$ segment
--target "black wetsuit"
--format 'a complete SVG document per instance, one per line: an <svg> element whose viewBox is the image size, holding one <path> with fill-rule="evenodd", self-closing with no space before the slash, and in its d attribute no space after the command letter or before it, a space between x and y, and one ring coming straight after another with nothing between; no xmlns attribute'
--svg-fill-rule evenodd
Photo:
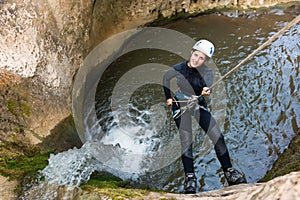
<svg viewBox="0 0 300 200"><path fill-rule="evenodd" d="M207 108L205 100L202 96L197 103L201 106L196 106L184 112L181 116L175 119L175 122L179 130L182 150L182 160L185 173L194 173L193 157L192 152L192 121L191 116L194 116L202 129L206 132L213 143L219 162L220 160L221 165L224 170L232 166L227 148L224 139L223 135L215 120ZM175 65L167 71L163 78L163 85L166 98L168 99L172 98L177 100L181 96L188 97L192 95L200 95L202 91L203 87L207 87L206 81L207 79L207 83L212 83L213 79L213 73L206 65L196 68L189 68L186 61ZM170 80L176 78L179 89L175 93L174 97L172 97L170 86ZM186 103L179 103L173 102L172 108L173 112L186 105Z"/></svg>

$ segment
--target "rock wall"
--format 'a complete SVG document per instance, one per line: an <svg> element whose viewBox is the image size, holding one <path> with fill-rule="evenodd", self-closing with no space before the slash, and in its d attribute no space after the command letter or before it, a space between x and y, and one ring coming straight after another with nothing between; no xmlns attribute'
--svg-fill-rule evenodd
<svg viewBox="0 0 300 200"><path fill-rule="evenodd" d="M222 0L218 1L212 0L213 1L205 0L132 0L127 1L123 0L107 0L103 1L99 0L95 0L93 6L91 32L90 36L91 43L91 47L93 47L109 36L115 33L137 27L154 21L158 19L176 17L178 14L186 16L193 15L219 9L228 8L244 9L253 8L268 7L279 3L290 2L290 0Z"/></svg>
<svg viewBox="0 0 300 200"><path fill-rule="evenodd" d="M54 127L71 113L71 98L72 84L76 71L89 51L103 40L116 33L132 28L140 26L158 19L173 17L180 13L187 15L192 15L214 9L229 7L242 8L268 6L281 2L285 2L289 0L258 0L223 0L219 1L195 0L122 0L87 0L83 1L65 0L0 0L0 69L8 71L21 79L18 83L9 84L1 88L0 94L4 100L0 102L3 113L0 121L2 128L0 134L6 134L10 131L14 132L18 125L11 126L11 123L22 121L23 132L28 133L34 143L39 143L43 137L47 136ZM13 113L8 104L10 102L17 102L17 109L21 109L22 105L27 105L28 115ZM13 88L24 88L19 90Z"/></svg>
<svg viewBox="0 0 300 200"><path fill-rule="evenodd" d="M0 91L4 99L1 103L2 111L1 127L7 127L5 131L0 132L1 135L13 132L18 128L18 124L22 125L23 132L31 138L33 143L39 143L43 137L49 134L51 129L63 119L70 114L70 109L72 80L76 71L83 59L83 55L88 51L89 25L92 1L65 1L41 0L37 1L25 0L15 0L11 1L0 1L0 38L0 69L8 71L21 79L18 83L11 84L7 80L4 88L4 83ZM15 102L15 109L20 109L20 105L26 105L29 113L25 116L21 113L12 113L12 108L9 108L9 102ZM2 73L4 78L8 74ZM24 88L20 90L17 88Z"/></svg>

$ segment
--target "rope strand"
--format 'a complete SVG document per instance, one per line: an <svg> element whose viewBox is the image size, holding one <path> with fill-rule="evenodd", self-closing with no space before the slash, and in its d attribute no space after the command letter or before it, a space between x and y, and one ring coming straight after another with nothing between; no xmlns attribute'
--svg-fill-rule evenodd
<svg viewBox="0 0 300 200"><path fill-rule="evenodd" d="M264 43L261 45L237 65L230 70L218 80L214 83L213 84L210 88L212 88L214 87L230 74L234 71L240 67L249 60L260 51L270 44L275 40L287 30L291 28L293 25L297 24L300 20L300 15L299 15L291 21L290 20L289 24L284 27L270 38Z"/></svg>

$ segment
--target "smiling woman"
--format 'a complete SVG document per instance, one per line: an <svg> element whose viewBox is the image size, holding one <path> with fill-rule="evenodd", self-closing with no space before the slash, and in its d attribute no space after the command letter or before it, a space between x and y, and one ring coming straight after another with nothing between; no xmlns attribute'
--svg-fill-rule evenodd
<svg viewBox="0 0 300 200"><path fill-rule="evenodd" d="M199 69L206 68L205 61L209 60L212 56L214 51L214 46L210 41L201 39L192 48L191 55L188 61L185 61L175 65L167 71L163 78L163 85L165 94L167 101L167 105L172 106L173 116L180 135L182 154L181 158L183 163L185 175L185 183L184 187L185 193L196 193L197 181L195 174L193 150L193 143L192 116L196 119L199 125L206 133L212 141L218 159L225 174L228 184L231 185L246 183L246 179L242 173L232 167L227 147L225 143L223 135L214 118L209 111L204 97L210 96L210 85L207 85L204 79L205 74L201 74ZM176 77L178 88L173 97L171 96L170 85L170 80ZM195 95L197 97L198 103L190 104ZM210 77L213 77L212 72Z"/></svg>
<svg viewBox="0 0 300 200"><path fill-rule="evenodd" d="M295 90L297 83L297 72L296 68L298 47L295 38L299 28L297 24L289 30L269 47L264 49L237 70L224 78L211 92L208 102L208 106L215 117L217 122L224 134L232 158L232 164L245 173L249 182L255 182L260 179L275 160L279 153L276 149L284 150L297 129L285 127L295 127L294 123L299 124L294 116L299 116L297 105L299 101ZM168 24L168 28L180 31L194 38L201 36L211 37L218 48L213 59L218 65L218 69L225 75L233 66L227 64L237 64L242 61L258 47L265 42L295 17L291 15L282 15L279 10L249 18L232 18L224 16L210 15L181 20ZM146 50L139 50L121 57L109 67L105 73L110 74L108 79L104 75L99 86L97 96L99 114L103 111L109 112L109 88L113 87L111 81L106 81L114 78L119 79L117 74L124 74L132 68L141 63L144 58L146 63L152 61L166 63L170 66L184 60L171 54ZM209 140L201 132L195 139L194 163L198 186L197 190L202 191L215 189L227 185L222 172L216 159L214 151L209 151L212 147ZM184 172L179 160L173 163L159 172L152 172L151 179L146 176L141 176L141 183L156 188L164 188L171 191L184 192L182 185L184 181L180 176ZM138 108L130 107L133 111L131 116L138 120L147 119L148 106L154 101L153 96L159 99L164 95L159 87L153 87L146 91L154 95L147 95L143 92L135 92L142 103ZM273 103L278 104L277 100L281 95L276 88L283 84L289 90L293 90L289 99L281 99L280 104L288 105L287 114L292 118L273 131L273 122L278 121L277 117L283 116L274 109ZM168 120L158 136L163 137L177 131L174 123L170 124ZM279 61L276 55L278 52L289 57L288 65ZM269 79L275 75L282 80L275 83ZM285 78L283 68L289 71L290 75ZM157 140L148 140L149 144L157 145ZM244 30L240 27L244 22L249 24ZM220 90L220 86L225 84L227 92ZM99 115L102 124L105 120L105 115ZM177 152L181 143L174 143ZM264 115L269 116L267 121L262 119ZM226 114L223 122L222 119L224 110ZM213 81L220 80L217 75ZM226 23L226 30L221 30ZM292 50L288 55L286 49ZM272 21L264 21L270 17ZM208 30L208 35L202 30ZM276 68L271 66L276 62ZM293 87L287 86L291 82ZM274 99L270 93L276 95ZM126 92L126 87L121 91ZM175 171L173 176L170 171ZM215 69L211 73L216 74ZM257 171L258 165L261 170ZM158 117L157 121L163 119ZM264 24L263 29L260 24ZM197 126L192 126L197 130ZM99 91L108 91L104 93ZM104 94L108 95L106 99ZM280 69L281 73L277 73Z"/></svg>

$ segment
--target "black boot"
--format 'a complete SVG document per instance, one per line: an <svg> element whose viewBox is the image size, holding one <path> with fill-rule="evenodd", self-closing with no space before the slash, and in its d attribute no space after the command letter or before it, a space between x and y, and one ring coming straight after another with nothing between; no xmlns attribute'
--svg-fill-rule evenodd
<svg viewBox="0 0 300 200"><path fill-rule="evenodd" d="M229 185L229 186L234 185L245 183L247 183L246 179L242 173L237 170L233 168L228 168L225 172L225 177Z"/></svg>
<svg viewBox="0 0 300 200"><path fill-rule="evenodd" d="M185 182L184 187L186 195L187 194L195 194L196 192L196 178L194 173L187 173L185 177Z"/></svg>

